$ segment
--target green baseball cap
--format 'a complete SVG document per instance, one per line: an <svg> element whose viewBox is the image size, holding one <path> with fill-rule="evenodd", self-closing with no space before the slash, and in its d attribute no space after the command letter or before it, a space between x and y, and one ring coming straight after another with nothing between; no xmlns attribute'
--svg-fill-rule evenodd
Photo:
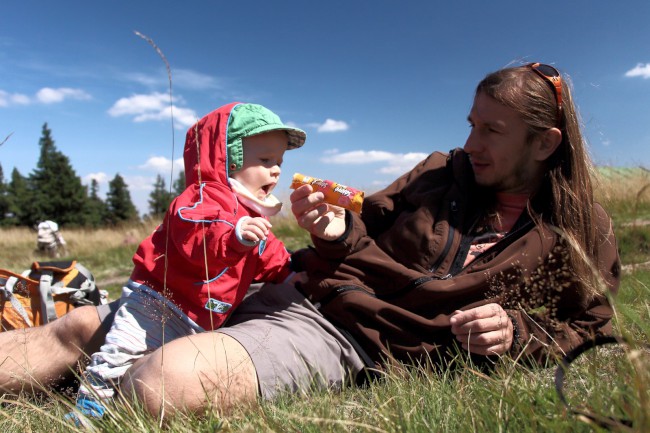
<svg viewBox="0 0 650 433"><path fill-rule="evenodd" d="M234 107L231 113L227 133L227 150L229 170L234 171L241 169L243 162L243 153L242 138L277 130L283 130L287 132L288 138L288 148L289 150L301 147L304 143L306 139L306 134L303 130L283 124L279 117L274 113L268 109L258 104L240 104Z"/></svg>

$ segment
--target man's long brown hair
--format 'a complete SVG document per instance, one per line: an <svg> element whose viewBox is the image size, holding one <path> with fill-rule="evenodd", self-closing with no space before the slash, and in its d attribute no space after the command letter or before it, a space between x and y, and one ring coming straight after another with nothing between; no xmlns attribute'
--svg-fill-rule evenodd
<svg viewBox="0 0 650 433"><path fill-rule="evenodd" d="M570 85L567 75L562 73L562 108L560 120L558 123L558 109L554 91L548 83L527 65L502 69L486 76L478 85L476 93L482 93L517 111L529 128L528 140L531 141L542 132L554 127L559 127L562 133L562 141L554 153L546 162L546 171L542 186L531 199L533 203L538 199L546 202L545 208L550 210L550 215L531 213L538 223L544 221L556 227L569 245L569 265L583 282L588 293L592 295L599 292L592 265L598 261L598 245L594 211L593 182L594 169L581 129L579 116L572 99Z"/></svg>

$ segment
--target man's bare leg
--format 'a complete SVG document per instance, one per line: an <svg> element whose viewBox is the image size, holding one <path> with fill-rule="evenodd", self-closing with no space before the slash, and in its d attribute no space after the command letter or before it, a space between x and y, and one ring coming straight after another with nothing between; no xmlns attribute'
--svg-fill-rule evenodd
<svg viewBox="0 0 650 433"><path fill-rule="evenodd" d="M235 405L255 403L258 392L257 375L251 359L244 347L236 340L229 336L215 332L206 332L175 340L136 362L127 373L120 387L126 398L137 398L152 415L160 416L164 399L166 414L170 414L177 410L191 412L195 412L214 405L218 410L226 412Z"/></svg>
<svg viewBox="0 0 650 433"><path fill-rule="evenodd" d="M0 332L0 392L12 393L41 391L59 383L63 380L71 376L77 363L82 360L84 354L91 354L100 348L105 336L105 331L102 326L95 306L86 306L77 308L60 318L44 326L5 332Z"/></svg>

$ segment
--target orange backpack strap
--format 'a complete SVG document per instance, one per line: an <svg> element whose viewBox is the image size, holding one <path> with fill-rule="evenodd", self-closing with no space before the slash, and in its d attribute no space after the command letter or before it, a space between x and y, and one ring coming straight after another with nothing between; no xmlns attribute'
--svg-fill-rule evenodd
<svg viewBox="0 0 650 433"><path fill-rule="evenodd" d="M95 291L96 287L92 273L86 268L74 260L69 261L37 262L32 263L32 273L34 276L39 275L39 291L41 295L41 305L42 319L44 324L57 319L58 315L55 306L55 301L54 296L66 294L70 295L71 300L83 303L89 293Z"/></svg>
<svg viewBox="0 0 650 433"><path fill-rule="evenodd" d="M34 327L33 323L29 315L21 303L16 297L13 292L16 283L20 280L32 281L28 276L29 270L23 272L23 274L16 274L10 271L4 270L0 270L0 309L4 306L5 302L9 301L14 310L24 321L27 327Z"/></svg>
<svg viewBox="0 0 650 433"><path fill-rule="evenodd" d="M93 275L83 266L74 260L70 261L44 262L34 262L31 268L20 274L0 268L0 331L5 330L35 326L46 324L65 314L74 308L84 305L99 305L103 300L102 295L96 285Z"/></svg>

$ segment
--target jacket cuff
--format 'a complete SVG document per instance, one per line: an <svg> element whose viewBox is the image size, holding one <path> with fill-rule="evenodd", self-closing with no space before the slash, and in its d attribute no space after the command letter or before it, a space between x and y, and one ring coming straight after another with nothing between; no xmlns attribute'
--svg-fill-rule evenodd
<svg viewBox="0 0 650 433"><path fill-rule="evenodd" d="M525 349L528 343L528 333L523 322L520 321L520 312L516 310L505 310L505 311L513 326L513 335L512 344L508 352L509 355L513 358L518 357Z"/></svg>
<svg viewBox="0 0 650 433"><path fill-rule="evenodd" d="M245 239L242 237L241 228L242 223L251 218L250 216L244 216L238 220L236 225L235 228L235 235L237 240L243 245L247 247L252 247L256 246L259 242L252 241Z"/></svg>
<svg viewBox="0 0 650 433"><path fill-rule="evenodd" d="M328 258L337 258L348 254L350 247L347 240L353 228L354 223L351 211L347 210L345 212L345 232L338 238L331 241L324 240L312 235L311 237L315 247L321 257Z"/></svg>

